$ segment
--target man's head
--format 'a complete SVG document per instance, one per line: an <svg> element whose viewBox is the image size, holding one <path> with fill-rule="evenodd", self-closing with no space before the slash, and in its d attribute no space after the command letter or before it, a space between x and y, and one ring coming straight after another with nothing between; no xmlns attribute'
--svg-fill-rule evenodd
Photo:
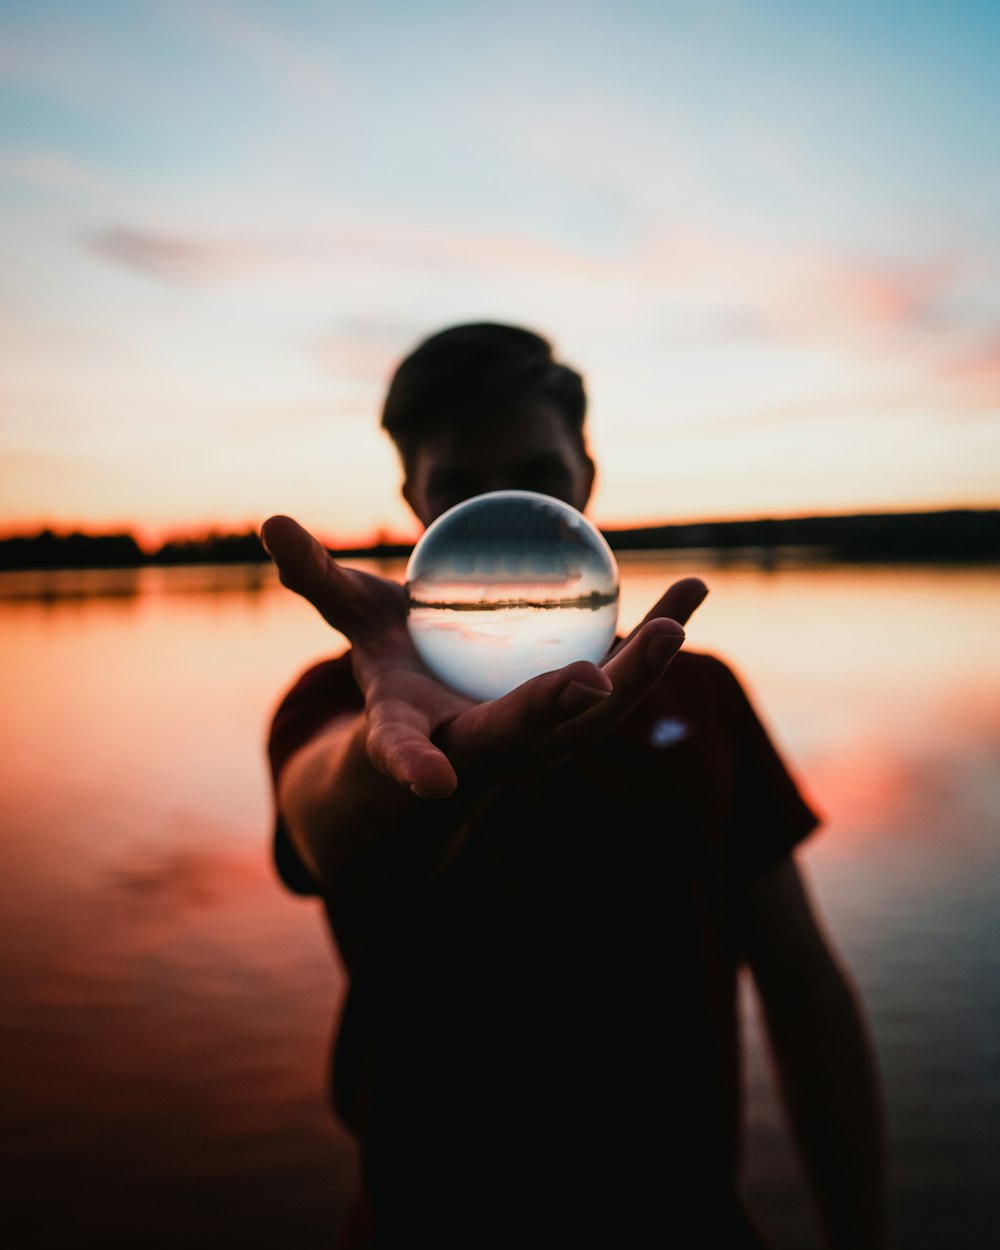
<svg viewBox="0 0 1000 1250"><path fill-rule="evenodd" d="M391 381L383 409L382 424L397 446L404 468L403 496L425 526L455 503L492 489L528 489L559 497L582 511L589 497L595 473L583 435L586 399L581 375L553 360L551 346L544 338L525 329L490 323L454 326L428 338L399 365Z"/></svg>

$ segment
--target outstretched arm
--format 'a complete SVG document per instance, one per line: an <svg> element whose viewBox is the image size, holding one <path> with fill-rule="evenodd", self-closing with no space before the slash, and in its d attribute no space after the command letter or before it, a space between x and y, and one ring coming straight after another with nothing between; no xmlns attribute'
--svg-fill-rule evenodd
<svg viewBox="0 0 1000 1250"><path fill-rule="evenodd" d="M666 669L684 640L682 625L708 592L702 581L690 577L674 584L627 640L600 665L579 661L530 680L500 699L478 704L439 682L418 657L407 630L405 591L399 584L338 565L315 538L287 516L267 520L261 535L285 585L306 599L351 642L354 674L366 701L362 716L330 723L288 761L279 782L278 807L293 842L325 890L332 895L366 891L402 872L425 875L443 867L458 848L473 814L514 769L545 767L596 739L632 708Z"/></svg>
<svg viewBox="0 0 1000 1250"><path fill-rule="evenodd" d="M883 1113L872 1049L855 992L819 927L794 860L789 856L750 883L749 962L761 999L786 1106L833 1250L883 1250L887 1243Z"/></svg>

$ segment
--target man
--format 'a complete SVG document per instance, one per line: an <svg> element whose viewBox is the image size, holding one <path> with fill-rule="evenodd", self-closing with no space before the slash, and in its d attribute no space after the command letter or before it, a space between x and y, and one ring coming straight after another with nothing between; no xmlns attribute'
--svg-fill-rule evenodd
<svg viewBox="0 0 1000 1250"><path fill-rule="evenodd" d="M817 824L730 669L716 657L680 650L684 624L708 591L697 578L677 581L600 666L582 661L540 676L498 700L477 704L439 684L418 659L407 636L403 587L338 565L289 517L272 517L261 533L286 585L309 600L352 644L350 652L309 669L286 696L273 721L270 748L277 803L276 859L290 889L320 896L352 979L334 1060L335 1106L361 1143L366 1190L352 1226L359 1245L459 1247L760 1245L736 1198L739 1114L736 973L748 961L761 997L792 1122L833 1248L882 1246L881 1126L870 1051L852 991L819 929L790 852ZM595 474L583 434L585 399L580 375L554 361L547 341L518 327L480 324L452 328L429 338L397 369L382 418L402 457L405 498L424 526L465 497L505 487L537 490L584 509Z"/></svg>

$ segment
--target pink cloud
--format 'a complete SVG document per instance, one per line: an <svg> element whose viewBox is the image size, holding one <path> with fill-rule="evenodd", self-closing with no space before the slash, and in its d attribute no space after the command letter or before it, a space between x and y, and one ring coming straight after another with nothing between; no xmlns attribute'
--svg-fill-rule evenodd
<svg viewBox="0 0 1000 1250"><path fill-rule="evenodd" d="M953 410L971 414L989 414L1000 415L1000 335L972 350L951 358L940 365L928 378L930 395L943 401Z"/></svg>
<svg viewBox="0 0 1000 1250"><path fill-rule="evenodd" d="M768 246L706 235L683 234L665 238L648 249L644 261L647 274L678 296L698 304L711 303L727 310L748 337L754 333L787 341L815 340L856 345L886 332L918 326L955 277L956 265L948 261L904 263L859 260L841 255L794 247Z"/></svg>
<svg viewBox="0 0 1000 1250"><path fill-rule="evenodd" d="M154 276L176 281L198 281L239 276L258 270L267 263L267 253L254 244L222 239L203 240L124 229L111 229L90 236L89 243L94 251L126 266Z"/></svg>
<svg viewBox="0 0 1000 1250"><path fill-rule="evenodd" d="M525 238L393 224L348 221L326 229L241 238L188 235L120 227L111 228L87 237L94 251L121 264L167 280L202 281L246 275L332 281L347 271L382 266L402 272L434 270L444 266L466 273L480 269L573 272L598 277L611 273L609 267L576 251Z"/></svg>
<svg viewBox="0 0 1000 1250"><path fill-rule="evenodd" d="M605 259L541 239L382 222L345 221L326 228L283 234L228 238L115 227L90 238L91 247L108 258L154 276L177 281L211 281L249 275L295 281L333 281L347 273L379 269L411 275L446 269L464 276L515 271L588 281L598 286L608 282L636 284L637 290L654 291L719 325L719 337L772 338L791 343L820 343L863 349L892 335L922 328L956 278L956 264L937 260L910 263L865 262L821 252L760 246L713 236L677 235L629 258ZM381 371L382 362L371 357L370 365Z"/></svg>

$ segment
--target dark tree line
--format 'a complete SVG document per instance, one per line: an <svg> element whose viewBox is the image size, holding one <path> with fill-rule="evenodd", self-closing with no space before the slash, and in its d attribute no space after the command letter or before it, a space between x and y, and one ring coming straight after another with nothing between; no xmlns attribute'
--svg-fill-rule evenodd
<svg viewBox="0 0 1000 1250"><path fill-rule="evenodd" d="M131 533L119 533L95 535L78 532L60 535L46 529L33 536L15 536L0 540L0 569L100 568L125 568L152 565L204 564L215 563L265 563L269 558L254 531L234 534L210 534L200 538L167 541L154 552L145 552Z"/></svg>
<svg viewBox="0 0 1000 1250"><path fill-rule="evenodd" d="M718 550L754 549L761 553L778 548L808 548L827 558L854 561L975 561L1000 559L1000 510L952 510L938 512L834 516L706 522L686 525L668 525L605 533L613 550L635 550L708 548Z"/></svg>
<svg viewBox="0 0 1000 1250"><path fill-rule="evenodd" d="M935 512L698 522L604 531L608 542L615 551L711 549L724 558L726 554L749 550L763 565L776 562L778 549L807 549L818 557L852 561L1000 561L1000 510L955 509ZM263 564L269 559L255 532L213 533L197 538L168 540L153 552L144 552L131 533L89 534L78 532L59 535L47 528L35 535L0 538L0 569L126 568L144 565ZM330 547L337 556L388 558L408 555L410 546L381 539L370 547Z"/></svg>

